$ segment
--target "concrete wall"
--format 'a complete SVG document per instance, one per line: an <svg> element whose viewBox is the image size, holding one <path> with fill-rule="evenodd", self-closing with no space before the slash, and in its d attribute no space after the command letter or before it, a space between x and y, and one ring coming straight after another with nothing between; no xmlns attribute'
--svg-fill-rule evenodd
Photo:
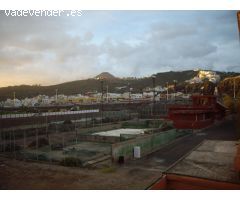
<svg viewBox="0 0 240 200"><path fill-rule="evenodd" d="M115 129L118 129L122 127L121 123L117 123L115 124L103 124L103 126L98 125L98 126L86 128L78 128L77 130L79 135L80 134L89 134L98 132L107 131Z"/></svg>
<svg viewBox="0 0 240 200"><path fill-rule="evenodd" d="M119 158L119 156L124 156L125 161L133 158L133 150L134 146L140 146L141 148L141 157L146 155L159 149L164 145L172 141L178 137L189 134L189 133L181 131L182 132L174 130L176 129L172 129L167 131L143 136L130 140L118 143L112 144L112 157L113 161L117 162Z"/></svg>
<svg viewBox="0 0 240 200"><path fill-rule="evenodd" d="M93 135L88 135L90 134L85 135L81 134L83 135L78 135L78 140L81 141L96 142L111 143L115 143L120 142L120 137L109 136L105 137L107 136Z"/></svg>

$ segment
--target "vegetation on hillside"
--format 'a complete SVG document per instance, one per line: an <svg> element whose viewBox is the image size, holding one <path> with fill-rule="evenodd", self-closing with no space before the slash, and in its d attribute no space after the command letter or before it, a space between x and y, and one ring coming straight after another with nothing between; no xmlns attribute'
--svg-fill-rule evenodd
<svg viewBox="0 0 240 200"><path fill-rule="evenodd" d="M58 94L70 95L79 94L79 93L84 94L88 92L92 92L101 91L101 85L99 81L95 78L91 79L81 80L76 81L68 82L56 85L46 86L35 85L31 86L27 85L14 86L4 87L0 88L0 101L5 100L8 98L13 98L13 93L16 92L16 98L21 99L28 97L33 97L39 95L46 95L51 96L55 95L55 90L58 89ZM173 85L173 81L176 80L177 82L177 91L193 93L201 92L205 94L209 94L213 93L215 86L214 84L208 81L204 81L204 83L194 84L189 84L184 81L191 79L198 74L198 71L188 70L184 71L174 72L174 71L159 73L155 74L156 77L155 84L157 87L159 85L164 87L168 81L168 85ZM113 78L104 80L104 90L106 90L108 84L108 92L128 92L128 83L132 89L133 88L132 92L141 93L145 87L152 87L153 82L151 77L147 77L143 78ZM220 88L222 93L232 94L232 83L230 78L229 83L225 81L222 83L220 83ZM240 73L227 72L229 73L221 72L217 72L221 77L222 80L227 77L236 76ZM125 86L121 91L116 87L122 87ZM240 85L240 78L236 84L236 85Z"/></svg>

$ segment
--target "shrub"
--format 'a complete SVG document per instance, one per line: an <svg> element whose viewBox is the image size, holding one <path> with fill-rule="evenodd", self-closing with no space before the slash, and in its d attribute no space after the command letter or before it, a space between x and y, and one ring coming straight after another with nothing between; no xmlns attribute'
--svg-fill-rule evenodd
<svg viewBox="0 0 240 200"><path fill-rule="evenodd" d="M233 112L234 110L234 103L232 97L228 95L224 95L223 100L224 105L231 111L229 112Z"/></svg>
<svg viewBox="0 0 240 200"><path fill-rule="evenodd" d="M73 157L65 157L67 158L63 158L60 162L60 164L64 166L75 167L82 166L83 163L82 162L79 158Z"/></svg>

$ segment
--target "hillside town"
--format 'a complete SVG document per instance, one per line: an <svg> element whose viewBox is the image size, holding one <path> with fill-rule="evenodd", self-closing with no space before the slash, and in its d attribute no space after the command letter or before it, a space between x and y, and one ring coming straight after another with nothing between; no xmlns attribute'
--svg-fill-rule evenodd
<svg viewBox="0 0 240 200"><path fill-rule="evenodd" d="M41 95L32 98L18 99L19 98L8 99L5 101L0 102L1 107L24 107L45 106L56 105L79 104L85 104L100 103L101 101L102 93L96 92L97 93L85 94L79 94L67 96L68 95L59 94L53 96ZM129 92L121 93L108 93L104 94L104 101L107 102L120 102L125 101L130 99L131 101L140 100L151 100L153 97L153 89L149 87L147 87L145 92L141 93L133 93ZM174 97L180 97L187 98L185 97L187 96L180 92L176 92L178 93L173 93L166 95L161 95L161 97L159 93L155 98L158 100L167 98L170 99ZM162 88L158 86L159 87L155 87L155 91L158 92L163 92L167 91L167 88Z"/></svg>
<svg viewBox="0 0 240 200"><path fill-rule="evenodd" d="M104 102L113 102L136 101L143 101L152 100L154 95L155 101L175 99L176 98L188 99L192 94L181 91L177 91L175 87L176 87L177 83L174 79L172 84L166 83L164 86L158 85L154 87L149 86L144 88L141 93L137 93L133 92L135 89L128 85L124 85L120 87L115 88L117 92L109 92L108 88L104 91L100 91L81 93L73 95L58 94L58 89L55 90L55 95L50 96L43 94L33 97L32 98L28 97L21 99L17 98L17 93L13 92L13 98L9 98L4 101L0 102L0 107L29 107L40 106L63 105L86 104L100 103L103 99ZM202 83L206 80L216 85L220 82L220 75L213 71L199 70L198 75L189 80L184 81L189 85ZM106 80L113 80L115 77L109 73L105 72L95 78ZM215 88L215 93L217 93L217 88Z"/></svg>
<svg viewBox="0 0 240 200"><path fill-rule="evenodd" d="M198 74L198 75L191 79L186 81L187 82L189 82L191 84L197 83L201 83L205 80L207 79L209 81L215 84L216 84L220 81L220 77L216 72L212 71L208 71L200 70Z"/></svg>

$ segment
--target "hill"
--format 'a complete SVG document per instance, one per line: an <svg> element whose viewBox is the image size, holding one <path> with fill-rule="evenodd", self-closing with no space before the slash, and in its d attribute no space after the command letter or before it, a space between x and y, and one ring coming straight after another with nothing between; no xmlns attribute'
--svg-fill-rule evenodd
<svg viewBox="0 0 240 200"><path fill-rule="evenodd" d="M110 80L115 79L117 78L108 72L102 72L102 73L96 76L95 78L98 79L103 79Z"/></svg>
<svg viewBox="0 0 240 200"><path fill-rule="evenodd" d="M152 77L138 78L117 78L107 72L105 72L100 74L94 78L63 83L62 84L47 86L39 86L37 85L33 86L25 85L4 87L0 88L0 101L6 100L8 98L13 98L13 92L17 93L16 94L16 98L21 99L28 97L33 97L39 95L46 95L51 96L55 95L55 89L58 89L58 94L70 95L82 93L91 92L101 91L101 86L96 78L99 77L104 77L104 88L106 91L106 85L108 85L108 92L121 92L128 91L128 83L133 88L133 92L141 92L144 88L148 87L152 87ZM158 85L165 86L167 81L169 84L173 84L173 80L177 80L178 84L178 88L183 91L186 86L193 91L198 91L202 86L203 84L189 85L185 81L197 76L198 72L191 70L185 71L172 71L159 73L155 74L156 78L155 82L156 86ZM217 72L220 76L222 82L224 78L240 75L240 73L228 72ZM229 86L224 88L224 90L228 90L228 88L233 86ZM122 87L122 90L118 89Z"/></svg>

